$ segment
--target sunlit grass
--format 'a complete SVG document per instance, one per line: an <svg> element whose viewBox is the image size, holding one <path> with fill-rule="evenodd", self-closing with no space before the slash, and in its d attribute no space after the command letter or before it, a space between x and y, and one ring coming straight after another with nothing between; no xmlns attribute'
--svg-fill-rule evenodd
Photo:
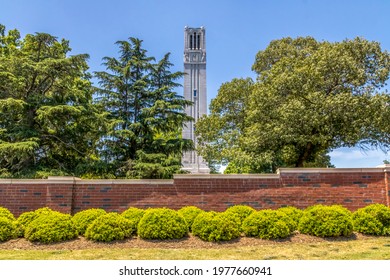
<svg viewBox="0 0 390 280"><path fill-rule="evenodd" d="M218 248L180 249L172 249L152 248L148 249L130 248L114 248L71 250L0 250L0 259L5 260L124 260L224 260L253 260L257 259L268 260L386 260L390 259L390 237L379 237L370 239L360 240L334 241L327 241L308 243L283 243L269 244L254 246L248 246L224 248L222 247Z"/></svg>

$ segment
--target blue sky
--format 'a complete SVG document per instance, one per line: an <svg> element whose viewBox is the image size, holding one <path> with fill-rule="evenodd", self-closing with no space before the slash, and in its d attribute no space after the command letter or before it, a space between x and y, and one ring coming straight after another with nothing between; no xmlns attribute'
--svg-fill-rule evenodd
<svg viewBox="0 0 390 280"><path fill-rule="evenodd" d="M335 41L361 36L367 39L380 42L383 49L390 50L390 31L389 27L390 1L384 0L344 0L319 1L309 0L284 1L280 0L200 0L196 1L180 0L113 0L109 1L73 0L54 0L50 1L36 0L0 0L0 23L11 29L17 28L23 36L28 33L45 32L69 40L74 54L87 53L91 56L89 62L91 72L102 70L101 59L105 56L116 56L117 50L114 42L136 36L144 41L144 47L150 55L160 59L165 53L170 52L175 71L183 71L183 34L184 26L197 27L204 26L206 30L207 50L207 87L209 100L215 97L221 84L235 78L255 76L251 69L256 53L267 46L271 40L284 37L311 36L318 40ZM331 152L332 163L339 167L372 167L382 164L383 160L390 157L379 151L371 151L364 153L358 150L342 148Z"/></svg>

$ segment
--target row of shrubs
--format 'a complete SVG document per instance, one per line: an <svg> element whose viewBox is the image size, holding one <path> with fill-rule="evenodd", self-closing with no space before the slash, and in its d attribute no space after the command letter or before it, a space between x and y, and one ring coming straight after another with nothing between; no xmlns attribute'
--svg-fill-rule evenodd
<svg viewBox="0 0 390 280"><path fill-rule="evenodd" d="M354 231L371 235L390 235L390 208L381 204L373 204L353 212L339 205L329 206L317 205L301 210L294 207L284 207L277 210L256 210L249 206L243 205L232 206L223 212L204 211L194 206L188 206L176 211L168 208L153 208L145 210L134 208L130 208L120 214L114 212L108 213L102 209L90 209L79 212L72 216L45 208L23 213L16 219L8 209L0 207L0 243L10 239L23 237L32 242L51 243L73 239L80 235L84 236L90 240L101 242L108 242L138 236L144 239L179 239L187 236L189 232L203 240L215 242L220 241L226 241L243 236L271 239L286 238L294 232L322 237L351 236Z"/></svg>

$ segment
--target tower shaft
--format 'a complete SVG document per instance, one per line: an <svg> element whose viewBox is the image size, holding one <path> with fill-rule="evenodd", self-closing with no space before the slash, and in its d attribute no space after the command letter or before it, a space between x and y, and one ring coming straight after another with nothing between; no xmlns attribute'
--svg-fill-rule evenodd
<svg viewBox="0 0 390 280"><path fill-rule="evenodd" d="M205 30L203 27L199 28L195 28L185 27L184 34L184 98L193 102L193 105L186 108L186 114L192 117L195 121L188 122L183 129L183 139L192 139L197 148L197 141L195 135L195 125L199 118L207 113L207 101L206 78L206 49ZM203 158L198 155L196 151L185 152L182 159L183 169L191 172L192 173L209 173L209 169Z"/></svg>

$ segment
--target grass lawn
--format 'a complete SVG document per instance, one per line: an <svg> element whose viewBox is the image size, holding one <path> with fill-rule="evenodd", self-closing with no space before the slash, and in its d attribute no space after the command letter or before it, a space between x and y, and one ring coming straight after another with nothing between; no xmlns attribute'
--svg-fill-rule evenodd
<svg viewBox="0 0 390 280"><path fill-rule="evenodd" d="M326 240L298 242L271 242L257 243L252 245L247 242L242 245L239 243L228 246L223 244L215 245L210 245L210 248L180 248L180 244L171 248L164 248L164 244L161 248L123 248L108 245L103 248L99 248L67 249L66 247L58 249L46 248L39 247L38 249L2 249L0 242L0 259L3 260L250 260L366 260L390 260L390 237L367 237L362 239L348 240Z"/></svg>

